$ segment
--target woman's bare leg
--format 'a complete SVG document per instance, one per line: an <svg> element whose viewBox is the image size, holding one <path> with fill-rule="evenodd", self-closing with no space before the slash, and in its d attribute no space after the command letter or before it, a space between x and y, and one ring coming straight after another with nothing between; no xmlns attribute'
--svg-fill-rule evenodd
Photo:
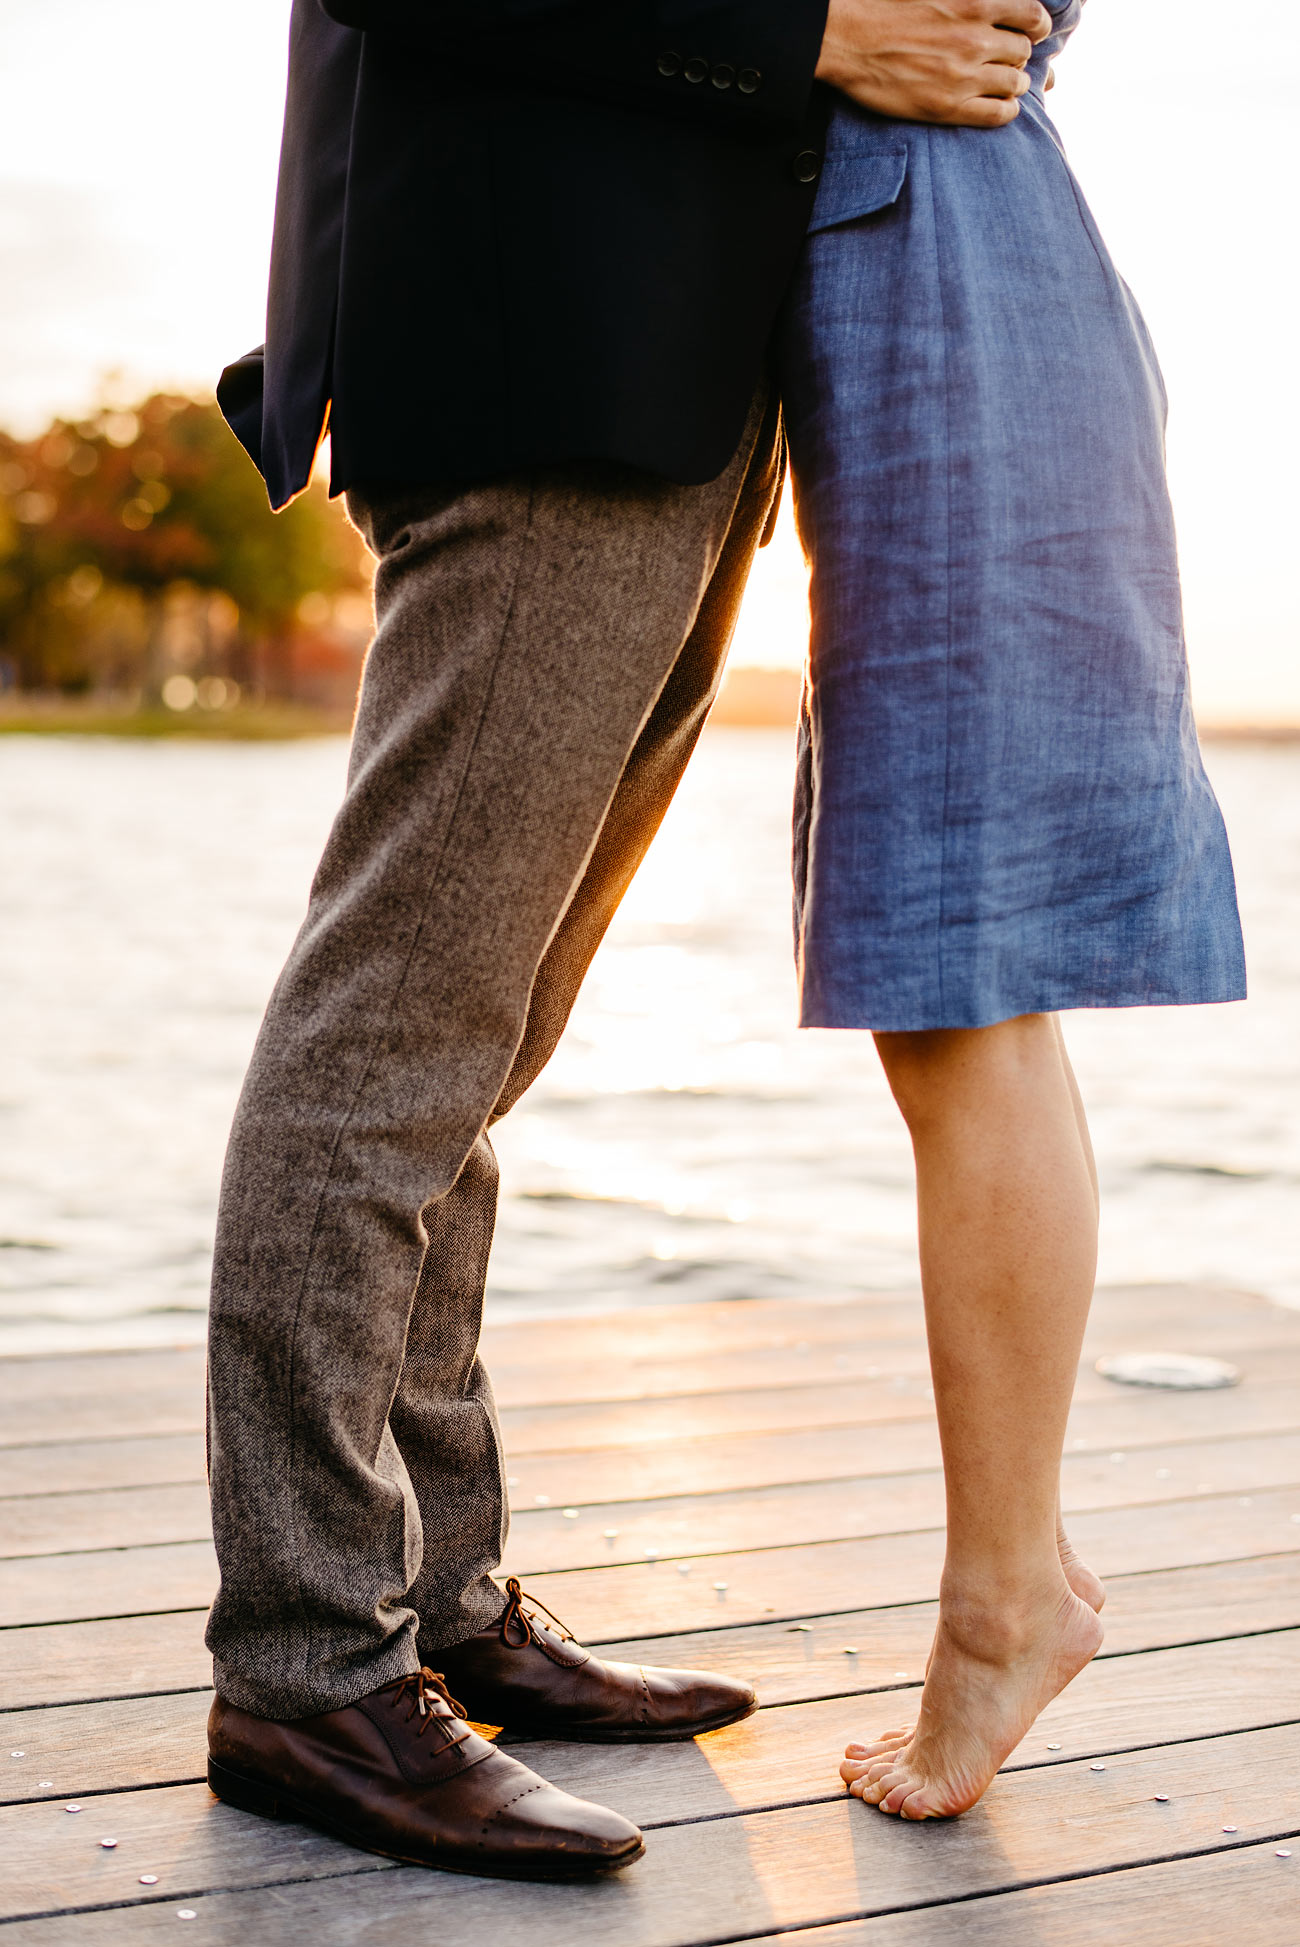
<svg viewBox="0 0 1300 1947"><path fill-rule="evenodd" d="M1059 1461L1096 1264L1096 1189L1086 1125L1055 1020L1039 1014L980 1029L876 1036L883 1064L912 1136L917 1165L921 1259L928 1334L946 1482L948 1529L939 1623L916 1727L869 1746L850 1746L842 1770L857 1796L911 1818L952 1815L972 1805L1047 1702L1091 1659L1102 1639L1091 1591L1077 1595L1063 1568L1059 1519Z"/></svg>
<svg viewBox="0 0 1300 1947"><path fill-rule="evenodd" d="M1058 1547L1064 1570L1075 1592L1099 1613L1105 1603L1105 1589L1099 1578L1082 1562L1065 1530L1058 1492L1057 1522L1058 1526ZM1077 1127L1093 1192L1094 1210L1099 1217L1100 1203L1098 1175L1082 1095L1067 1052L1059 1017L1051 1016L1062 1064L1074 1109Z"/></svg>

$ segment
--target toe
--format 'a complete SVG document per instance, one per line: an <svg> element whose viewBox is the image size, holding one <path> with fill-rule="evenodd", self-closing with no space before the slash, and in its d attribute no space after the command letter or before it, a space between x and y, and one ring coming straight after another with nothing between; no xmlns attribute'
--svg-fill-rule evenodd
<svg viewBox="0 0 1300 1947"><path fill-rule="evenodd" d="M927 1799L924 1790L912 1790L902 1799L897 1808L900 1817L910 1820L920 1821L936 1816Z"/></svg>

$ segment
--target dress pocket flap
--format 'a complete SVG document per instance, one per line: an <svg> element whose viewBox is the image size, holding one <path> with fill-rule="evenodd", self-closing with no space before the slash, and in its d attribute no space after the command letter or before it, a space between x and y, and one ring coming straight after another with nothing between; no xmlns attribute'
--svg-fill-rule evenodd
<svg viewBox="0 0 1300 1947"><path fill-rule="evenodd" d="M904 143L886 149L874 148L865 152L832 153L826 157L809 227L810 231L823 230L888 207L899 199L907 171L908 150Z"/></svg>

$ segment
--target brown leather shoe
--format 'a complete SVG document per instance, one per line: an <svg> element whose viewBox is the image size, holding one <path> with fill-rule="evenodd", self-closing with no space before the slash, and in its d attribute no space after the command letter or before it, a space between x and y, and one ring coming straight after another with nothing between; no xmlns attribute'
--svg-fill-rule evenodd
<svg viewBox="0 0 1300 1947"><path fill-rule="evenodd" d="M645 1850L639 1830L619 1815L564 1793L469 1729L438 1676L426 1669L333 1712L287 1722L262 1719L215 1698L209 1718L209 1785L218 1798L241 1809L278 1819L301 1820L362 1848L409 1863L475 1874L528 1879L583 1878L623 1868Z"/></svg>
<svg viewBox="0 0 1300 1947"><path fill-rule="evenodd" d="M701 1672L648 1668L602 1661L574 1640L570 1632L536 1601L523 1595L516 1578L506 1581L508 1601L498 1621L458 1646L438 1652L448 1677L473 1722L504 1726L510 1733L581 1742L683 1741L747 1717L758 1707L753 1689L733 1680Z"/></svg>

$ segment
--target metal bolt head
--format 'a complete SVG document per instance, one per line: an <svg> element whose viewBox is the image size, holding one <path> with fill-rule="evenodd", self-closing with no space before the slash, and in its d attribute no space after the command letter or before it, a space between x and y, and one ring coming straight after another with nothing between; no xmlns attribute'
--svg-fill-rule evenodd
<svg viewBox="0 0 1300 1947"><path fill-rule="evenodd" d="M1154 1802L1163 1804L1169 1802L1169 1794L1158 1793L1154 1795Z"/></svg>
<svg viewBox="0 0 1300 1947"><path fill-rule="evenodd" d="M1090 1770L1097 1773L1104 1772L1106 1768L1105 1763L1097 1762L1090 1765Z"/></svg>
<svg viewBox="0 0 1300 1947"><path fill-rule="evenodd" d="M727 1591L728 1585L725 1581L717 1581L712 1585L715 1592L722 1593Z"/></svg>
<svg viewBox="0 0 1300 1947"><path fill-rule="evenodd" d="M1290 1848L1279 1848L1276 1852L1276 1856L1281 1859L1289 1859L1292 1855Z"/></svg>
<svg viewBox="0 0 1300 1947"><path fill-rule="evenodd" d="M46 1780L38 1781L38 1789L53 1789L54 1785L54 1781Z"/></svg>
<svg viewBox="0 0 1300 1947"><path fill-rule="evenodd" d="M181 1920L192 1920L197 1917L195 1909L184 1908L178 1910L177 1917Z"/></svg>
<svg viewBox="0 0 1300 1947"><path fill-rule="evenodd" d="M101 1849L108 1850L116 1849L118 1842L112 1838L102 1838L99 1842Z"/></svg>
<svg viewBox="0 0 1300 1947"><path fill-rule="evenodd" d="M855 1656L859 1653L855 1646L845 1646L842 1653L848 1656Z"/></svg>
<svg viewBox="0 0 1300 1947"><path fill-rule="evenodd" d="M27 1755L24 1750L11 1750L10 1754L11 1758L19 1759L23 1758Z"/></svg>
<svg viewBox="0 0 1300 1947"><path fill-rule="evenodd" d="M535 1505L542 1506L549 1506L551 1503L551 1496L543 1494L535 1494L534 1499Z"/></svg>
<svg viewBox="0 0 1300 1947"><path fill-rule="evenodd" d="M508 1487L517 1487L519 1483L518 1477L507 1477L507 1481L506 1483Z"/></svg>
<svg viewBox="0 0 1300 1947"><path fill-rule="evenodd" d="M648 1547L643 1550L645 1557L649 1560L653 1560L658 1559L660 1552L656 1547Z"/></svg>
<svg viewBox="0 0 1300 1947"><path fill-rule="evenodd" d="M612 1540L618 1537L619 1531L615 1528L607 1528L603 1533L603 1538L607 1540Z"/></svg>
<svg viewBox="0 0 1300 1947"><path fill-rule="evenodd" d="M576 1520L579 1516L579 1510L576 1508L569 1507L562 1510L563 1516L566 1520Z"/></svg>
<svg viewBox="0 0 1300 1947"><path fill-rule="evenodd" d="M897 1681L907 1681L909 1678L909 1673L906 1671L896 1671L893 1678Z"/></svg>
<svg viewBox="0 0 1300 1947"><path fill-rule="evenodd" d="M1062 1744L1058 1742L1054 1743L1048 1743L1046 1748L1050 1751L1058 1751L1062 1749Z"/></svg>
<svg viewBox="0 0 1300 1947"><path fill-rule="evenodd" d="M152 1886L158 1884L158 1875L150 1873L140 1875L138 1883L147 1886Z"/></svg>
<svg viewBox="0 0 1300 1947"><path fill-rule="evenodd" d="M1238 1827L1234 1824L1226 1825L1222 1828L1223 1832L1230 1835L1238 1833Z"/></svg>
<svg viewBox="0 0 1300 1947"><path fill-rule="evenodd" d="M69 1813L79 1813L82 1808L80 1804L75 1803L66 1804L64 1810Z"/></svg>
<svg viewBox="0 0 1300 1947"><path fill-rule="evenodd" d="M688 1575L691 1571L691 1564L687 1562L677 1564L677 1572L681 1575Z"/></svg>

